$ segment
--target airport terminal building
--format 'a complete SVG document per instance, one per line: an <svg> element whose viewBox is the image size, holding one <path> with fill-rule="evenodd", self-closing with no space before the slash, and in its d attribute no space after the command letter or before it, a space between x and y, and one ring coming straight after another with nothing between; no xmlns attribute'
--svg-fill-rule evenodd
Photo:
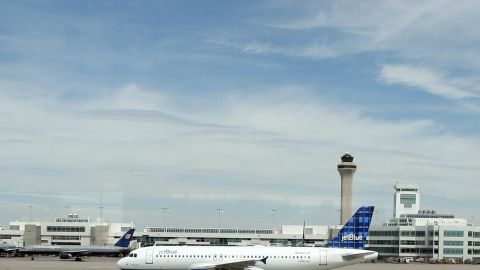
<svg viewBox="0 0 480 270"><path fill-rule="evenodd" d="M74 214L70 214L67 218L58 218L54 221L15 221L9 223L9 228L0 230L0 242L14 245L18 247L41 244L46 245L113 245L133 224L123 223L92 222L87 218L81 218ZM282 225L280 231L268 229L220 228L198 228L148 227L142 231L138 229L134 234L133 247L157 245L227 245L231 246L246 245L265 245L294 246L303 241L303 225ZM320 246L325 244L331 236L339 230L339 226L317 226L305 225L305 244L312 246Z"/></svg>
<svg viewBox="0 0 480 270"><path fill-rule="evenodd" d="M76 214L70 214L65 218L57 218L52 221L14 221L9 223L9 228L0 230L0 243L12 244L18 247L30 245L112 245L130 228L133 227L133 224L127 223L111 223L96 221L95 223L88 218L81 218Z"/></svg>
<svg viewBox="0 0 480 270"><path fill-rule="evenodd" d="M367 243L367 249L373 250L378 252L380 257L404 257L446 259L452 258L460 261L471 260L480 260L480 227L475 227L465 219L457 218L452 214L440 214L433 210L420 210L420 194L417 186L401 186L395 184L394 203L394 210L393 217L381 226L371 226Z"/></svg>
<svg viewBox="0 0 480 270"><path fill-rule="evenodd" d="M228 246L251 245L260 245L295 246L303 241L303 225L283 225L280 231L269 229L248 229L226 228L176 228L148 227L142 232L135 232L135 239L143 245L224 245ZM331 233L339 231L339 226L317 226L305 225L305 244L312 246L323 246L331 237Z"/></svg>

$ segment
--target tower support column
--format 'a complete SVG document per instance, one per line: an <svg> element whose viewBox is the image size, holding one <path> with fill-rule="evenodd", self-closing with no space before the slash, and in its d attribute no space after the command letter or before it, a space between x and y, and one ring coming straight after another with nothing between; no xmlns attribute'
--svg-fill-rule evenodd
<svg viewBox="0 0 480 270"><path fill-rule="evenodd" d="M353 163L353 158L354 157L347 153L341 157L342 162L337 165L338 171L341 177L341 199L340 220L340 224L343 225L349 220L352 214L352 186L353 176L356 170L357 165Z"/></svg>

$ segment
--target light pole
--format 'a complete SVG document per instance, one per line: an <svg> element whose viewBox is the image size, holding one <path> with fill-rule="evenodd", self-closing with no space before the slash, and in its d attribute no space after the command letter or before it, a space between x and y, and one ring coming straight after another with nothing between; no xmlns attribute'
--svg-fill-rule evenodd
<svg viewBox="0 0 480 270"><path fill-rule="evenodd" d="M169 212L174 211L166 207L164 207L162 208L163 214L163 220L165 232L166 232L167 228L167 212Z"/></svg>
<svg viewBox="0 0 480 270"><path fill-rule="evenodd" d="M104 207L102 206L97 207L99 208L100 216L100 222L103 222L103 211Z"/></svg>
<svg viewBox="0 0 480 270"><path fill-rule="evenodd" d="M224 212L225 211L221 208L217 208L216 211L218 214L218 227L220 230L222 223L222 219L221 221L222 215Z"/></svg>
<svg viewBox="0 0 480 270"><path fill-rule="evenodd" d="M269 213L271 215L272 219L272 228L273 232L275 232L276 226L276 215L278 211L276 209L272 209Z"/></svg>
<svg viewBox="0 0 480 270"><path fill-rule="evenodd" d="M28 207L30 210L30 221L33 221L33 208L35 207L33 204L29 204Z"/></svg>

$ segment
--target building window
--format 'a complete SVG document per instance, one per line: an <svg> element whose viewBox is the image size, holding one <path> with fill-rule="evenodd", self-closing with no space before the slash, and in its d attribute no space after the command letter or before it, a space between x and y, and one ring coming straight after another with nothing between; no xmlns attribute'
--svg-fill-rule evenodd
<svg viewBox="0 0 480 270"><path fill-rule="evenodd" d="M382 237L387 236L394 236L398 237L399 235L399 231L370 231L369 234L369 236L378 236Z"/></svg>
<svg viewBox="0 0 480 270"><path fill-rule="evenodd" d="M50 232L85 232L85 227L69 226L47 226L47 231Z"/></svg>
<svg viewBox="0 0 480 270"><path fill-rule="evenodd" d="M446 254L463 254L463 249L455 248L444 248L443 253Z"/></svg>
<svg viewBox="0 0 480 270"><path fill-rule="evenodd" d="M463 241L444 241L444 245L447 246L463 246Z"/></svg>
<svg viewBox="0 0 480 270"><path fill-rule="evenodd" d="M444 232L444 236L447 237L463 237L464 235L464 231L453 231L445 230Z"/></svg>
<svg viewBox="0 0 480 270"><path fill-rule="evenodd" d="M53 237L52 235L52 240L80 240L80 236L75 236L65 235L67 236L62 235L60 236L54 235Z"/></svg>
<svg viewBox="0 0 480 270"><path fill-rule="evenodd" d="M404 205L405 208L412 208L412 205L415 204L416 204L416 195L414 194L400 194L400 203Z"/></svg>
<svg viewBox="0 0 480 270"><path fill-rule="evenodd" d="M379 253L391 253L398 254L399 252L399 251L398 247L370 247L370 250L375 251Z"/></svg>
<svg viewBox="0 0 480 270"><path fill-rule="evenodd" d="M0 235L0 239L12 239L12 237L20 237L20 235Z"/></svg>

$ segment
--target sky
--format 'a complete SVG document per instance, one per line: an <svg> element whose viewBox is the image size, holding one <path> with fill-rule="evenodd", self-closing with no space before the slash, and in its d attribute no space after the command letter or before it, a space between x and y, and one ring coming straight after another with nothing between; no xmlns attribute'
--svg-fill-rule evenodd
<svg viewBox="0 0 480 270"><path fill-rule="evenodd" d="M339 222L340 178L336 168L343 153L351 152L358 167L354 177L353 206L376 205L375 222L380 223L392 215L394 183L415 184L421 188L421 209L434 209L480 223L478 186L480 138L480 22L478 1L212 1L2 1L0 5L0 225L15 220L47 220L73 212L94 219L100 216L100 205L105 221L132 222L139 228L150 226L190 227L277 228L282 224L306 224L332 225Z"/></svg>

